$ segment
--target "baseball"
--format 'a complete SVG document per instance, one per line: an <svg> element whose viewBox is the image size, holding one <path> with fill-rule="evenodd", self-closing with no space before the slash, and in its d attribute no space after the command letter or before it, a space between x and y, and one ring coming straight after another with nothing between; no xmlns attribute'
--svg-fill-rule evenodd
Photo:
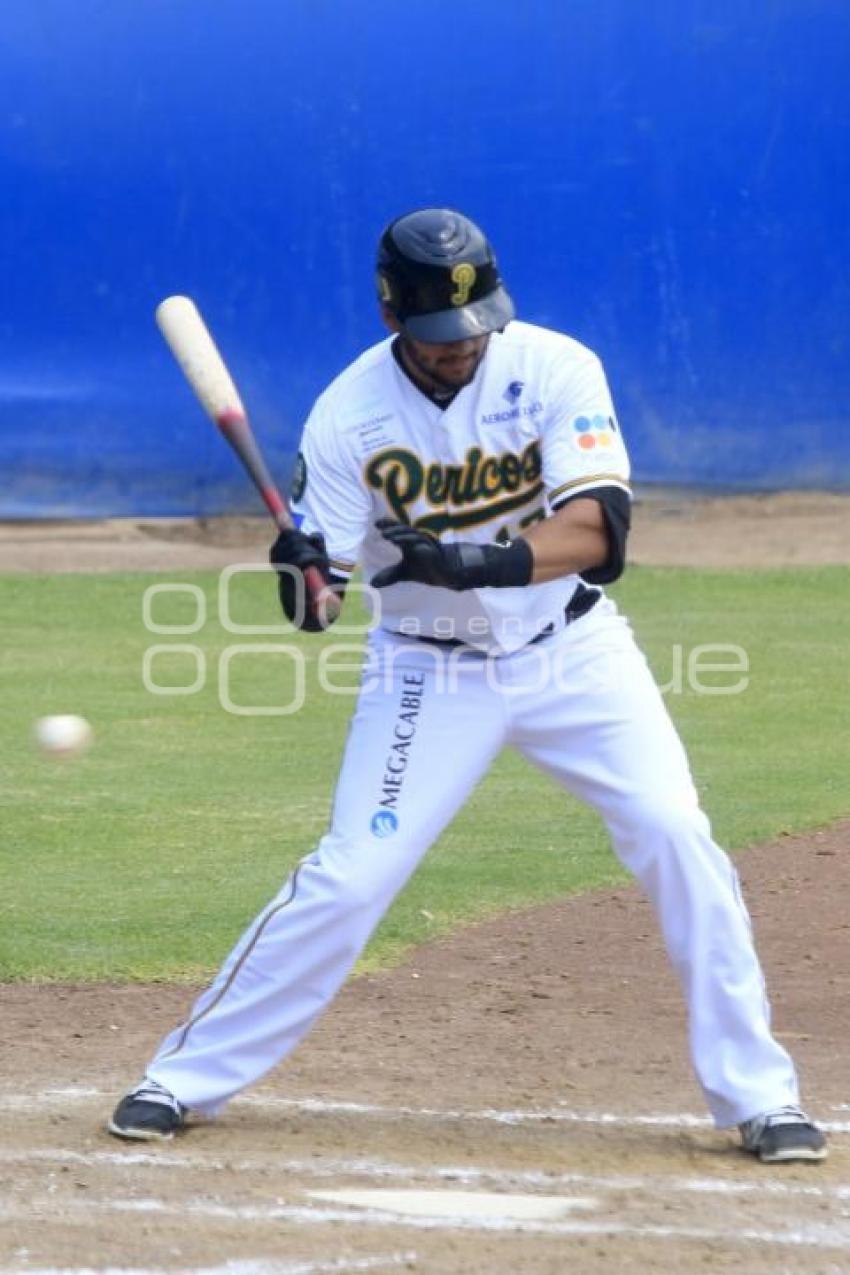
<svg viewBox="0 0 850 1275"><path fill-rule="evenodd" d="M67 757L78 755L86 750L92 742L93 736L91 725L84 717L76 715L53 715L40 718L35 723L34 732L36 743L44 754L53 757Z"/></svg>

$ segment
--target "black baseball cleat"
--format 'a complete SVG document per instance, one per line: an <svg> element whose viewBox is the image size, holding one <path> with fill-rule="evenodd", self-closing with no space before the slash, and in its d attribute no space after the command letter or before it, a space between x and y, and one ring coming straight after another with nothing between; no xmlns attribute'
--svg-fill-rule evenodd
<svg viewBox="0 0 850 1275"><path fill-rule="evenodd" d="M174 1096L165 1088L153 1080L145 1080L121 1099L107 1126L109 1132L122 1139L151 1141L170 1139L184 1127L186 1111Z"/></svg>
<svg viewBox="0 0 850 1275"><path fill-rule="evenodd" d="M800 1108L793 1106L786 1106L762 1114L739 1125L743 1149L752 1153L765 1163L776 1163L810 1161L821 1161L827 1158L828 1150L824 1135Z"/></svg>

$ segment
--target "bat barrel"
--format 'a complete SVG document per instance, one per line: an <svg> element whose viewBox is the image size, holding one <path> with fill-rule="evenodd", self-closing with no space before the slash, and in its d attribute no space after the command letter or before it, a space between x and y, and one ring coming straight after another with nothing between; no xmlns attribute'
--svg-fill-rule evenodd
<svg viewBox="0 0 850 1275"><path fill-rule="evenodd" d="M156 322L199 401L240 459L279 529L291 530L294 525L289 508L274 482L254 436L248 417L232 378L198 309L189 297L177 295L166 298L156 309ZM314 566L304 571L305 584L310 602L323 625L336 617L340 608L338 596L325 584L323 576Z"/></svg>

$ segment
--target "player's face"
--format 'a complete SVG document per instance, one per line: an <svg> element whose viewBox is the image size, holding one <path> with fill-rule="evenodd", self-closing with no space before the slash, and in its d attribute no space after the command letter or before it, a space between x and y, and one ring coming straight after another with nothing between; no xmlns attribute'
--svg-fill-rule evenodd
<svg viewBox="0 0 850 1275"><path fill-rule="evenodd" d="M418 341L401 332L399 322L390 311L384 310L384 319L390 329L399 333L403 358L410 373L427 390L458 390L471 382L486 352L490 334L448 343L435 344Z"/></svg>
<svg viewBox="0 0 850 1275"><path fill-rule="evenodd" d="M416 370L439 387L449 389L459 389L471 382L484 355L489 341L489 333L481 336L444 344L434 344L417 341L405 335L401 337L403 353Z"/></svg>

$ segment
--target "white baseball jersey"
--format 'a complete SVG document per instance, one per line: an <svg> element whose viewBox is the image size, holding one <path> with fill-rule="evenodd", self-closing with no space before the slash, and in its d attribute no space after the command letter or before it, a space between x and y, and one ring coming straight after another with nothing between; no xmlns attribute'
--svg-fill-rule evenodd
<svg viewBox="0 0 850 1275"><path fill-rule="evenodd" d="M368 350L336 378L317 401L306 423L293 491L293 508L305 532L323 532L334 572L348 578L359 562L366 582L399 556L375 529L376 520L388 517L413 524L447 541L504 542L546 515L562 500L613 484L628 491L628 460L601 363L589 349L565 335L515 320L501 333L494 333L474 379L444 408L429 400L401 370L392 352L392 336ZM521 588L490 588L459 592L404 581L381 591L381 626L396 633L455 638L496 655L520 649L550 623L558 624L579 579L574 575Z"/></svg>

